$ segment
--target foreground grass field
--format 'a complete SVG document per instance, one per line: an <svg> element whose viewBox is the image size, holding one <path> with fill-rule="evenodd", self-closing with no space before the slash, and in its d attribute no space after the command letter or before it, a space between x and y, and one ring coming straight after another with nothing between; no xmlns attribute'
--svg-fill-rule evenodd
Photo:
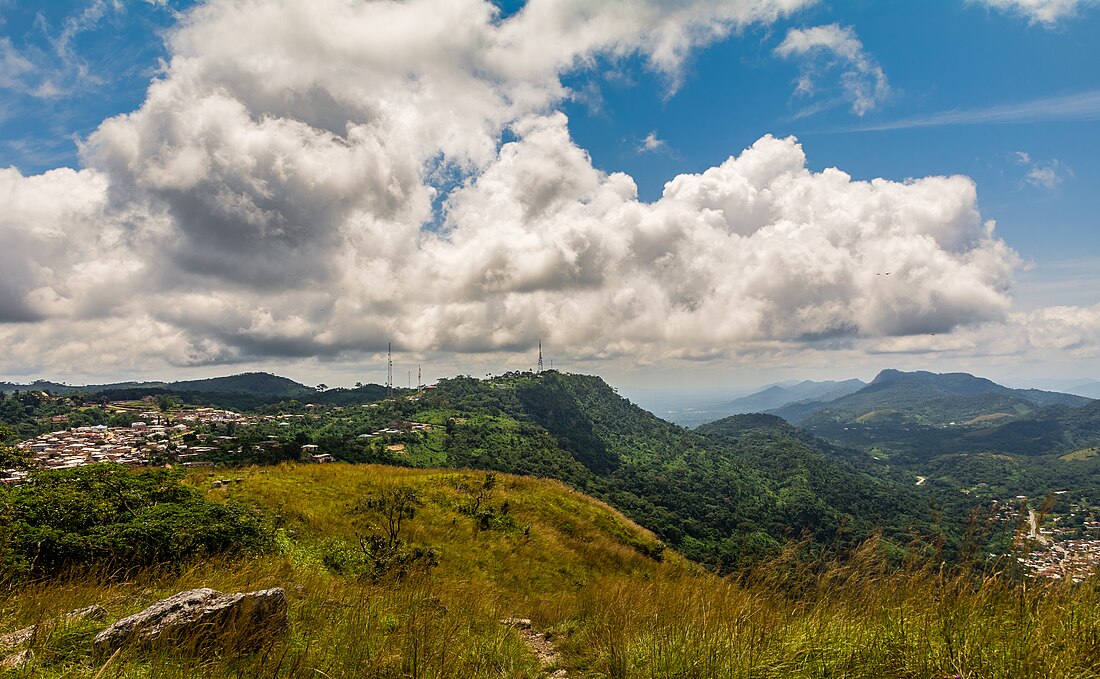
<svg viewBox="0 0 1100 679"><path fill-rule="evenodd" d="M608 507L554 482L509 476L345 465L286 466L193 475L189 481L215 498L263 508L281 528L277 553L231 560L204 560L172 569L111 577L76 573L64 580L22 586L0 594L0 632L6 632L93 604L105 605L113 621L177 591L205 586L229 592L284 586L290 603L290 630L257 652L196 655L128 650L111 659L90 654L91 637L106 623L80 622L46 628L31 642L35 660L0 677L538 677L562 669L571 677L1100 677L1100 604L1095 580L1079 585L1015 583L1004 577L951 576L934 568L893 574L883 569L872 544L849 563L816 569L792 580L790 565L734 581L707 574L659 545L655 538ZM403 518L398 537L408 550L421 549L400 578L363 561L360 538L387 533L386 514L362 500L413 490L415 512ZM536 629L547 632L560 655L553 665L543 667L515 629L499 623L509 617L531 618Z"/></svg>

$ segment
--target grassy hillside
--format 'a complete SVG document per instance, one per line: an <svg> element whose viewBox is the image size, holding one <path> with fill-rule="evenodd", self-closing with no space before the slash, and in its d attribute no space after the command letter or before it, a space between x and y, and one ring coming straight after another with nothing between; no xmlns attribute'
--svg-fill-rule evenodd
<svg viewBox="0 0 1100 679"><path fill-rule="evenodd" d="M338 465L272 467L192 476L189 481L216 502L233 501L267 513L282 524L277 548L265 554L184 562L118 579L84 574L9 588L0 599L0 632L43 621L82 606L101 603L114 621L178 590L207 586L229 592L284 586L289 600L289 631L258 651L187 656L176 652L127 650L112 660L87 653L91 638L104 623L61 623L32 640L33 663L0 676L22 677L538 677L562 669L568 677L658 678L687 677L1090 677L1098 674L1095 660L1100 629L1097 586L1018 586L1001 574L979 579L932 570L889 573L872 542L845 564L808 563L797 549L739 581L719 578L695 568L607 506L550 481L500 475L485 494L485 473ZM377 577L354 569L359 537L377 530L378 516L356 510L358 500L400 490L416 492L420 505L400 530L406 546L432 551L439 565L412 570L403 577ZM536 629L548 634L559 655L550 667L542 667L516 631L498 621L515 616L531 618ZM211 481L239 477L243 480L212 489Z"/></svg>

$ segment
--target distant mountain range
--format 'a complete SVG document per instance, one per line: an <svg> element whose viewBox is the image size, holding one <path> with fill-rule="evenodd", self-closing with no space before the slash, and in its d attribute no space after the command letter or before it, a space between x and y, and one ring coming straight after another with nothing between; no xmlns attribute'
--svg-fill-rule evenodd
<svg viewBox="0 0 1100 679"><path fill-rule="evenodd" d="M1012 389L967 373L904 372L896 370L883 370L871 383L856 391L836 398L790 404L768 411L805 428L827 427L839 424L904 423L923 425L978 424L1020 416L1050 405L1081 406L1089 403L1091 399L1076 395L1032 389Z"/></svg>
<svg viewBox="0 0 1100 679"><path fill-rule="evenodd" d="M1029 387L1072 394L1094 399L1100 399L1100 381L1086 378L1085 379L1065 380L1038 380L1030 381L1028 385Z"/></svg>
<svg viewBox="0 0 1100 679"><path fill-rule="evenodd" d="M855 392L865 387L866 383L858 379L850 379L842 381L804 381L791 385L774 385L749 395L727 402L722 408L728 415L766 412L786 406L807 401L826 402L834 400Z"/></svg>

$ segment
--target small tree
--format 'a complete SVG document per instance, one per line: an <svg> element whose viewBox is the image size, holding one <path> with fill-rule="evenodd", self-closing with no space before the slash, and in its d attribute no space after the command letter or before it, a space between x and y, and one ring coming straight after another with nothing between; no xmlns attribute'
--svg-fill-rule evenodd
<svg viewBox="0 0 1100 679"><path fill-rule="evenodd" d="M438 556L434 549L416 546L406 547L401 538L401 531L404 520L414 518L416 509L424 505L414 487L393 485L367 496L355 505L353 513L373 517L368 524L369 532L355 532L359 542L359 554L350 560L347 556L331 555L329 567L338 572L357 572L362 577L380 578L386 576L401 578L414 569L425 569L438 565Z"/></svg>
<svg viewBox="0 0 1100 679"><path fill-rule="evenodd" d="M357 508L358 512L366 514L373 514L380 518L379 525L385 539L385 547L392 552L400 546L400 532L403 521L414 517L416 508L423 505L415 488L395 485L362 499ZM364 538L357 534L362 544Z"/></svg>

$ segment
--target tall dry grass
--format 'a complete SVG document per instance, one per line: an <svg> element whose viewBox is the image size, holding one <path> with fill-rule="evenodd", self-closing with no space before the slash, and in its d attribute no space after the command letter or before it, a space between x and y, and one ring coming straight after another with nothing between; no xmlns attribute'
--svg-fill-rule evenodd
<svg viewBox="0 0 1100 679"><path fill-rule="evenodd" d="M231 560L214 559L134 574L123 580L108 573L75 573L61 580L27 584L0 594L0 633L98 602L118 619L177 591L205 586L225 591L286 587L289 603L289 630L254 652L125 651L112 661L89 653L91 639L103 623L54 624L33 641L34 662L0 677L535 677L545 673L514 630L499 623L504 617L529 617L557 645L570 676L627 678L718 677L1100 677L1100 614L1096 579L1079 584L1020 582L1001 574L973 575L933 567L891 570L872 543L849 560L824 565L802 558L783 560L736 580L718 578L667 552L661 562L653 560L655 538L611 509L552 482L501 475L487 502L498 509L507 501L510 521L485 531L463 510L484 474L364 467L290 466L235 472L246 480L224 489L208 489L214 475L197 474L192 481L212 494L263 507L280 516L285 532L279 553ZM402 529L405 540L439 550L439 566L403 579L371 579L338 574L325 567L324 553L335 546L354 547L364 519L350 510L359 496L396 483L415 487L425 503Z"/></svg>

